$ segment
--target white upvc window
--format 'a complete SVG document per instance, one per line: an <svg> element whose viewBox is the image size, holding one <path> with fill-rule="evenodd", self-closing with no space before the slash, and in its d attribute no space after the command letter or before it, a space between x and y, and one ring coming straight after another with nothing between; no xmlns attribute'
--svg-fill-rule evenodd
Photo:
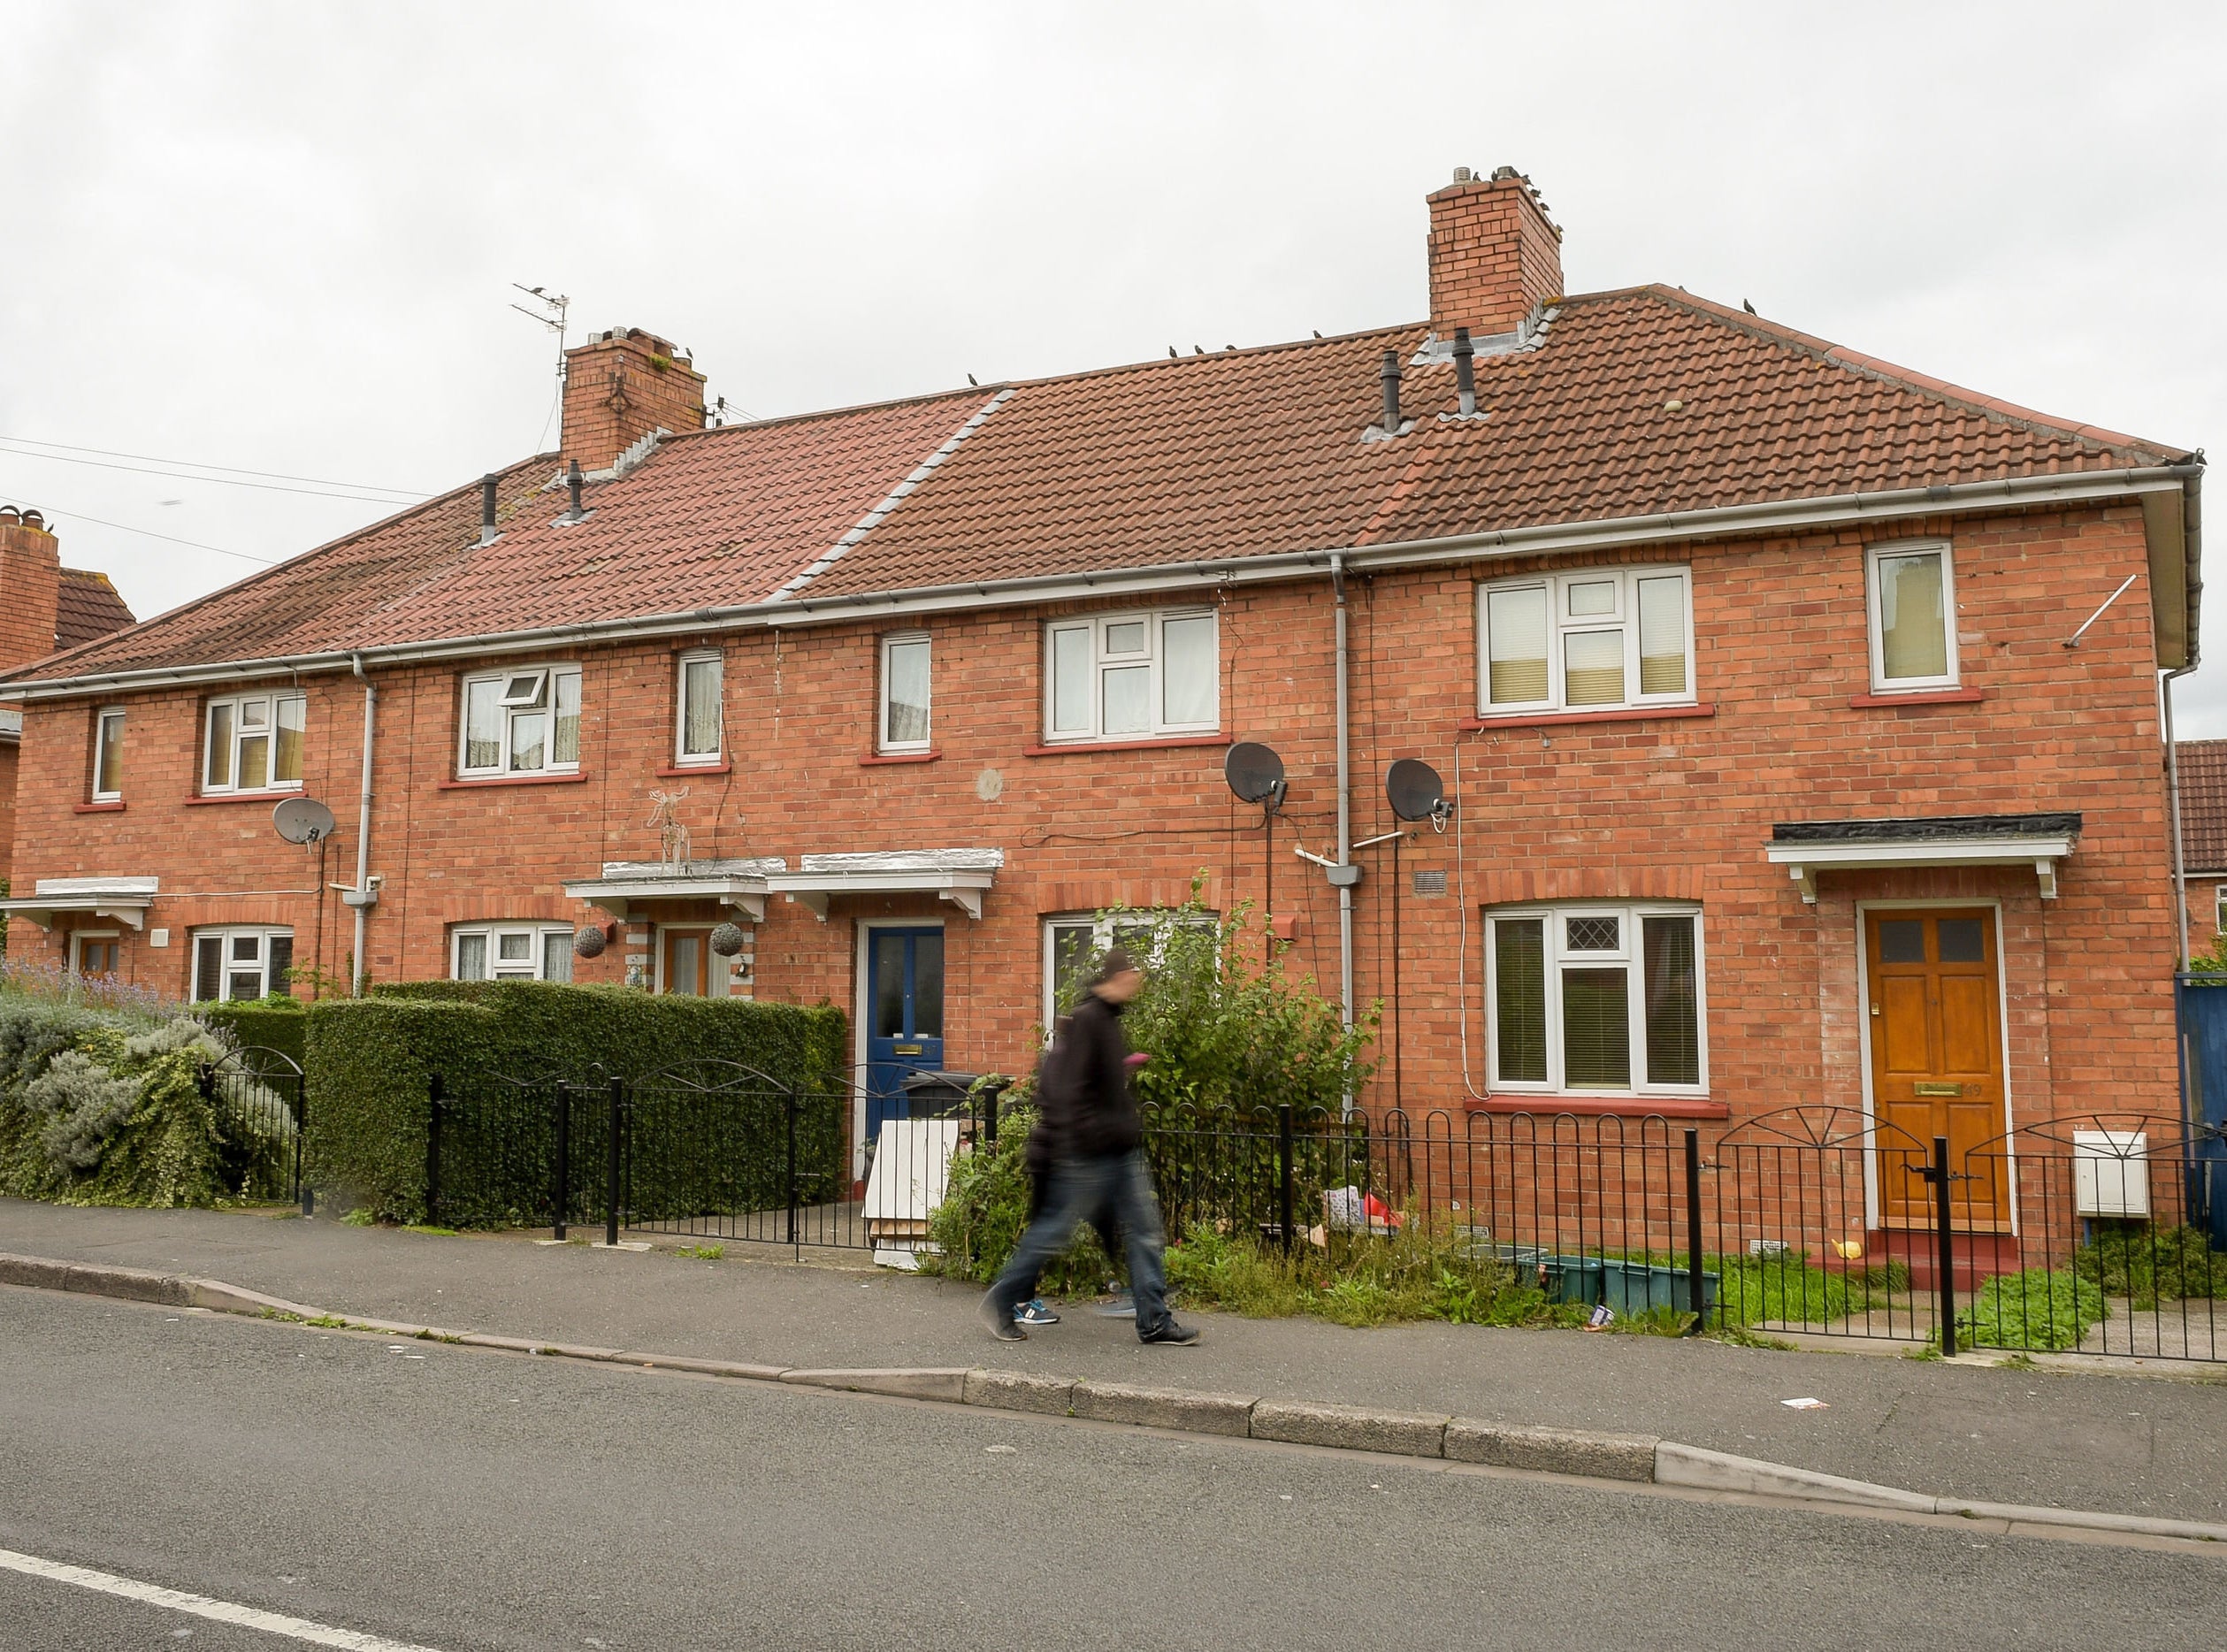
<svg viewBox="0 0 2227 1652"><path fill-rule="evenodd" d="M723 658L717 650L683 654L677 664L676 749L676 766L717 765L723 756ZM577 686L574 692L574 708L577 716Z"/></svg>
<svg viewBox="0 0 2227 1652"><path fill-rule="evenodd" d="M574 931L567 927L532 923L499 924L461 926L452 931L452 978L459 980L534 980L564 983L571 981Z"/></svg>
<svg viewBox="0 0 2227 1652"><path fill-rule="evenodd" d="M1866 547L1866 581L1871 677L1874 692L1954 688L1959 685L1952 556L1947 542L1891 541Z"/></svg>
<svg viewBox="0 0 2227 1652"><path fill-rule="evenodd" d="M1488 914L1486 930L1486 1002L1492 1089L1504 1091L1701 1094L1707 1089L1706 1038L1700 909L1692 906L1588 904L1505 908Z"/></svg>
<svg viewBox="0 0 2227 1652"><path fill-rule="evenodd" d="M96 714L90 799L96 802L121 800L122 748L126 727L126 712L120 707L102 708Z"/></svg>
<svg viewBox="0 0 2227 1652"><path fill-rule="evenodd" d="M458 772L465 776L573 772L579 767L581 670L574 665L535 665L473 675L463 679L463 723L459 736Z"/></svg>
<svg viewBox="0 0 2227 1652"><path fill-rule="evenodd" d="M885 753L923 752L931 748L932 677L930 639L923 633L885 636L882 640L877 751Z"/></svg>
<svg viewBox="0 0 2227 1652"><path fill-rule="evenodd" d="M1524 712L1606 710L1695 701L1690 570L1681 567L1584 569L1489 583L1479 587L1480 716Z"/></svg>
<svg viewBox="0 0 2227 1652"><path fill-rule="evenodd" d="M249 1000L287 990L287 974L292 960L293 936L290 929L237 927L197 929L193 933L195 1001Z"/></svg>
<svg viewBox="0 0 2227 1652"><path fill-rule="evenodd" d="M2216 886L2215 898L2215 910L2216 929L2218 933L2227 934L2227 883Z"/></svg>
<svg viewBox="0 0 2227 1652"><path fill-rule="evenodd" d="M210 700L207 706L202 792L215 794L296 790L302 786L306 699L302 693L269 692L232 696Z"/></svg>
<svg viewBox="0 0 2227 1652"><path fill-rule="evenodd" d="M1219 922L1216 914L1156 908L1149 911L1127 910L1115 914L1073 914L1047 916L1043 922L1044 1027L1048 1034L1060 1015L1068 1013L1081 1001L1085 972L1093 956L1117 942L1148 967L1162 960L1171 934L1179 927L1203 936L1212 934Z"/></svg>
<svg viewBox="0 0 2227 1652"><path fill-rule="evenodd" d="M1126 610L1049 623L1045 631L1045 723L1046 742L1110 740L1220 730L1218 627L1212 609Z"/></svg>

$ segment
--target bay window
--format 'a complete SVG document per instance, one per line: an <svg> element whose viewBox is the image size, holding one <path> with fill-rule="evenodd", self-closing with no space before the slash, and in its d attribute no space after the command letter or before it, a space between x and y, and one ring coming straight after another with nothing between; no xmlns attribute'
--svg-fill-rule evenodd
<svg viewBox="0 0 2227 1652"><path fill-rule="evenodd" d="M1486 994L1492 1087L1507 1090L1699 1093L1706 1083L1699 912L1691 906L1591 906L1509 908L1487 914Z"/></svg>
<svg viewBox="0 0 2227 1652"><path fill-rule="evenodd" d="M1694 701L1690 571L1683 568L1596 568L1497 582L1480 587L1480 715L1527 711L1603 710Z"/></svg>
<svg viewBox="0 0 2227 1652"><path fill-rule="evenodd" d="M1218 731L1220 727L1217 624L1211 610L1131 611L1051 623L1046 632L1045 736L1047 742L1152 738L1155 736Z"/></svg>
<svg viewBox="0 0 2227 1652"><path fill-rule="evenodd" d="M299 789L302 784L306 698L301 693L273 692L231 696L207 702L203 792L217 794Z"/></svg>
<svg viewBox="0 0 2227 1652"><path fill-rule="evenodd" d="M578 666L539 666L470 676L463 682L463 722L459 751L459 773L465 776L531 775L576 771L579 764L581 672Z"/></svg>

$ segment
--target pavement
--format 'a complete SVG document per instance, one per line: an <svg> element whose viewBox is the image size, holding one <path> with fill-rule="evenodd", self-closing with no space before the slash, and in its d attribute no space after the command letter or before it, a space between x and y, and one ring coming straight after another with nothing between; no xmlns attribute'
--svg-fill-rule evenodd
<svg viewBox="0 0 2227 1652"><path fill-rule="evenodd" d="M2139 1373L1916 1360L1854 1353L1756 1350L1695 1340L1421 1324L1353 1330L1310 1320L1190 1314L1205 1334L1193 1349L1142 1348L1129 1324L1077 1310L1022 1344L993 1343L973 1316L976 1291L928 1278L757 1260L536 1244L527 1235L439 1236L257 1212L79 1210L0 1200L0 1250L199 1275L358 1317L784 1366L988 1366L1071 1377L1459 1416L1497 1424L1627 1432L1932 1495L2216 1523L2227 1518L2227 1386L2208 1369L2157 1363ZM1791 1398L1822 1399L1820 1408L1789 1409Z"/></svg>
<svg viewBox="0 0 2227 1652"><path fill-rule="evenodd" d="M2222 1558L2125 1543L2043 1542L1933 1516L1910 1519L1697 1499L1658 1488L1551 1480L1418 1461L526 1357L48 1291L2 1289L0 1320L0 1549L325 1625L358 1638L318 1644L472 1649L793 1648L813 1652L1353 1648L1519 1647L1541 1652L1737 1645L1825 1652L1953 1640L1971 1649L2215 1647ZM0 1571L0 1652L128 1652L178 1645L269 1649L303 1644L37 1577ZM593 1257L639 1283L682 1268L666 1257ZM410 1235L349 1235L353 1240L414 1251ZM455 1252L511 1254L506 1245L448 1242Z"/></svg>

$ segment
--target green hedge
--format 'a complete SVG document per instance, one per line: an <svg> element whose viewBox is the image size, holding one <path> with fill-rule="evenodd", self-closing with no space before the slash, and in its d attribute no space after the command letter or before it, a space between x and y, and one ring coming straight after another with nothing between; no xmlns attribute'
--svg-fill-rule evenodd
<svg viewBox="0 0 2227 1652"><path fill-rule="evenodd" d="M307 1006L288 997L274 996L262 999L196 1004L194 1013L203 1023L229 1033L237 1045L267 1047L288 1056L296 1065L306 1067Z"/></svg>
<svg viewBox="0 0 2227 1652"><path fill-rule="evenodd" d="M525 983L430 982L380 988L368 999L321 1001L307 1013L308 1125L306 1173L316 1184L354 1190L381 1218L425 1220L430 1079L440 1074L445 1091L438 1220L455 1227L546 1222L553 1215L554 1081L640 1080L627 1202L637 1217L760 1206L785 1193L786 1118L768 1095L691 1095L656 1076L699 1062L735 1062L807 1095L797 1140L800 1197L813 1203L840 1191L847 1048L845 1017L833 1009L648 994L624 988ZM572 1122L572 1220L601 1206L605 1113L600 1092L578 1096Z"/></svg>

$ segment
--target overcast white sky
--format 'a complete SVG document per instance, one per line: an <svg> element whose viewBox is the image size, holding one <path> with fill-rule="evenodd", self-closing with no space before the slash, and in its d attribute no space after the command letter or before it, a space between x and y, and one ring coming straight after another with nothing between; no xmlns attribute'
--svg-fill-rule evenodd
<svg viewBox="0 0 2227 1652"><path fill-rule="evenodd" d="M570 294L575 331L639 325L692 348L715 394L760 416L1020 376L1418 319L1427 313L1423 196L1462 164L1528 172L1562 223L1570 291L1670 281L1898 363L2052 412L2225 455L2227 7L2056 5L1811 7L1184 4L935 6L104 4L18 0L7 9L0 133L0 497L58 516L65 562L106 570L143 616L233 580L254 564L149 533L275 560L386 513L380 506L27 457L36 442L430 493L550 443L555 340L510 308L515 280ZM2206 669L2180 685L2183 735L2227 735L2227 579L2207 610Z"/></svg>

